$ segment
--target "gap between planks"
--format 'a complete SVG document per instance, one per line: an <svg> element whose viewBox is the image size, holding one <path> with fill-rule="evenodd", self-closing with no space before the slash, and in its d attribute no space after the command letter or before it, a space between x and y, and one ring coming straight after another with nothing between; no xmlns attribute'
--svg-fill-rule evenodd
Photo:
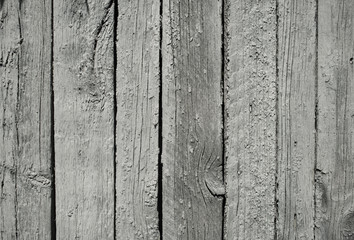
<svg viewBox="0 0 354 240"><path fill-rule="evenodd" d="M55 191L56 193L55 174L55 134L55 116L54 112L55 110L54 105L55 107L54 100L54 6L54 0L50 0L51 6L51 50L51 58L50 62L51 66L50 78L51 104L51 130L50 128L51 134L51 168L52 182L51 217L51 236L52 240L56 240L56 196Z"/></svg>
<svg viewBox="0 0 354 240"><path fill-rule="evenodd" d="M163 79L162 69L163 67L162 62L162 50L163 30L163 26L162 22L163 14L163 0L160 0L159 19L160 27L159 50L159 104L158 135L158 146L159 150L158 157L158 184L157 203L158 219L159 223L158 224L158 228L160 236L160 240L164 239L163 238L163 197L162 193L163 189L163 167L162 160L163 134L163 114L162 109L163 103L162 99L163 95L162 94L163 88L162 83Z"/></svg>
<svg viewBox="0 0 354 240"><path fill-rule="evenodd" d="M222 0L221 11L221 42L222 46L221 47L221 58L222 64L221 71L221 82L222 108L222 112L221 116L222 118L222 151L222 180L224 185L225 191L225 195L223 196L222 211L224 215L222 219L222 240L226 238L225 234L227 231L225 222L226 218L226 203L227 199L226 190L226 165L227 161L226 150L226 143L227 139L226 132L227 131L226 126L227 126L226 121L227 117L225 107L225 101L227 93L227 89L225 83L228 78L228 71L229 51L228 47L229 33L228 25L229 13L229 0Z"/></svg>
<svg viewBox="0 0 354 240"><path fill-rule="evenodd" d="M113 240L117 240L117 232L116 234L117 229L116 225L117 213L117 193L116 182L117 176L116 172L117 166L117 114L117 90L116 92L117 82L117 32L119 12L118 7L118 0L113 0L114 13L113 16L113 52L113 87L114 91L113 98L113 120L114 124L113 129L114 133L113 150L113 169L114 167L113 174L114 198L114 202L113 206L114 210L113 217L114 215L113 228Z"/></svg>

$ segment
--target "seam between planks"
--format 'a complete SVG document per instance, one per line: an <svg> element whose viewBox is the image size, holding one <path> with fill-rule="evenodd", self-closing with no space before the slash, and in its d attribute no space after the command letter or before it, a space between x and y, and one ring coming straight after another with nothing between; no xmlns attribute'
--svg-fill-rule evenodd
<svg viewBox="0 0 354 240"><path fill-rule="evenodd" d="M51 208L51 239L54 240L56 239L56 196L55 173L55 139L54 135L55 133L54 102L54 6L54 0L51 0L51 62L50 76L51 76L50 82L51 100L50 99L51 105L51 130L50 128L51 134L51 165L52 185Z"/></svg>
<svg viewBox="0 0 354 240"><path fill-rule="evenodd" d="M163 80L162 67L162 44L163 28L162 24L163 12L163 0L160 0L160 7L159 11L160 25L159 48L159 110L158 129L159 127L158 134L158 146L159 150L158 157L158 185L157 202L158 222L159 220L158 227L161 240L163 239L163 197L162 193L163 179L163 170L162 157L163 137L162 133L163 121L163 115L162 108L163 104L162 99L163 98L162 91L163 91L162 84Z"/></svg>
<svg viewBox="0 0 354 240"><path fill-rule="evenodd" d="M19 150L19 130L18 125L19 121L20 95L20 63L20 59L22 55L21 46L19 48L19 52L17 56L17 78L16 107L15 119L16 139L16 154L18 154ZM14 160L15 170L15 178L14 176L15 188L14 204L15 212L15 231L16 240L17 240L19 236L18 234L19 230L18 227L18 171L18 161L19 155L17 155ZM17 13L19 30L19 35L20 39L24 39L22 38L21 19L21 2L19 2Z"/></svg>
<svg viewBox="0 0 354 240"><path fill-rule="evenodd" d="M314 185L313 194L314 207L313 212L314 210L313 219L313 239L315 240L316 238L316 212L317 208L316 199L317 186L316 182L317 164L318 142L318 119L319 121L318 112L318 105L319 101L318 88L318 57L318 17L319 1L317 0L315 2L316 5L315 10L315 28L316 26L315 32L316 30L315 45L316 52L315 69L316 73L315 74L315 120L314 124L315 132L315 136L314 157L314 177L313 181Z"/></svg>
<svg viewBox="0 0 354 240"><path fill-rule="evenodd" d="M227 125L226 120L227 122L227 115L225 107L227 95L227 89L226 82L228 78L228 70L229 50L228 46L229 34L228 22L229 12L229 0L222 0L221 13L221 26L222 24L221 45L221 88L222 104L221 108L222 114L222 146L222 179L225 189L225 193L223 197L222 208L223 215L222 222L222 239L226 239L225 233L227 233L226 224L226 218L227 214L226 207L227 196L226 191L226 167L227 157L226 153L227 129L226 130Z"/></svg>
<svg viewBox="0 0 354 240"><path fill-rule="evenodd" d="M119 14L118 9L118 0L113 0L114 9L113 20L113 76L113 129L114 133L113 148L113 186L114 190L113 217L114 218L113 225L113 239L116 240L117 238L117 229L116 225L117 217L117 183L116 185L117 179L117 139L116 141L117 135L117 88L116 90L117 84L117 38L118 18Z"/></svg>
<svg viewBox="0 0 354 240"><path fill-rule="evenodd" d="M274 219L274 240L278 240L277 222L279 218L279 208L278 203L279 201L278 196L279 178L278 180L279 166L279 152L278 154L279 148L279 142L278 138L279 132L279 60L278 56L279 52L279 0L277 0L275 4L276 30L275 37L276 35L276 56L275 60L276 86L276 98L275 107L276 117L275 115L276 121L276 132L275 137L276 135L275 142L275 181L274 202L274 208L275 212Z"/></svg>
<svg viewBox="0 0 354 240"><path fill-rule="evenodd" d="M19 102L20 74L19 68L20 66L19 62L21 57L17 56L17 72L18 70L17 83L16 109L15 118L16 140L16 152L18 155L19 141L19 131L18 127L19 109ZM15 231L16 240L18 239L18 188L17 180L18 168L18 156L15 156L14 162L15 168L15 178L14 176L15 188L14 205L15 211ZM20 30L20 39L22 39L21 32ZM19 22L19 27L20 25L20 20Z"/></svg>

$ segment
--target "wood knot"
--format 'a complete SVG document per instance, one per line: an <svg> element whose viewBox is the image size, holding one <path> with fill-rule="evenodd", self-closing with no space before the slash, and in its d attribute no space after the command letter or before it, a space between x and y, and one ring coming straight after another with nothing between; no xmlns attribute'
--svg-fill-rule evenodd
<svg viewBox="0 0 354 240"><path fill-rule="evenodd" d="M21 177L22 178L24 182L26 182L32 186L32 187L43 188L50 188L52 185L51 176L50 178L49 174L45 174L38 172L33 171L29 169L27 169Z"/></svg>
<svg viewBox="0 0 354 240"><path fill-rule="evenodd" d="M224 196L225 194L225 188L224 184L220 181L214 178L206 178L205 181L206 186L210 193L214 196Z"/></svg>
<svg viewBox="0 0 354 240"><path fill-rule="evenodd" d="M351 213L346 214L343 218L341 229L341 233L343 237L343 239L348 240L354 240L354 212L349 212Z"/></svg>

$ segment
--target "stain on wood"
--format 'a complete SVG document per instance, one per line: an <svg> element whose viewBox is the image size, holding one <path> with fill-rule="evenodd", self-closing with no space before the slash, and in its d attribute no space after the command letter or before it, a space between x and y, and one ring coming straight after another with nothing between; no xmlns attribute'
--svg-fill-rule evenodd
<svg viewBox="0 0 354 240"><path fill-rule="evenodd" d="M117 168L116 177L117 206L116 227L117 239L160 239L157 199L158 189L159 133L159 100L160 78L160 1L156 0L144 0L142 1L120 1L118 7L117 32L117 70L116 75L117 117L116 140L117 151L116 158Z"/></svg>
<svg viewBox="0 0 354 240"><path fill-rule="evenodd" d="M114 104L114 86L113 82L114 70L113 36L114 28L114 1L94 1L54 1L54 89L55 127L55 160L56 194L56 223L58 239L114 239Z"/></svg>
<svg viewBox="0 0 354 240"><path fill-rule="evenodd" d="M319 2L318 11L318 123L318 141L316 183L316 239L336 239L341 240L354 239L353 213L354 209L353 197L354 177L352 169L354 165L353 152L354 104L354 71L353 67L354 31L353 21L354 17L354 3L350 1L334 1L326 0Z"/></svg>
<svg viewBox="0 0 354 240"><path fill-rule="evenodd" d="M296 1L280 0L278 4L278 107L278 130L277 141L278 145L277 194L278 215L276 224L277 228L277 239L314 239L314 193L315 153L315 134L316 84L317 75L316 54L317 49L316 40L316 1Z"/></svg>
<svg viewBox="0 0 354 240"><path fill-rule="evenodd" d="M227 26L226 41L227 54L226 65L227 75L225 81L226 98L225 102L226 130L226 192L227 197L226 204L226 239L274 239L275 202L276 146L276 54L277 43L276 34L276 1L272 0L264 1L226 1L226 22Z"/></svg>
<svg viewBox="0 0 354 240"><path fill-rule="evenodd" d="M51 138L52 134L51 101L51 4L44 1L6 1L0 1L0 119L1 123L0 134L0 239L50 239L51 233L52 175L51 177L52 151ZM30 14L36 11L36 15Z"/></svg>
<svg viewBox="0 0 354 240"><path fill-rule="evenodd" d="M221 1L200 1L174 0L170 1L163 1L162 70L162 141L163 186L162 190L163 208L162 222L163 226L163 239L222 239L223 197L218 195L222 193L219 189L223 187L222 168L222 97L221 88L222 30Z"/></svg>

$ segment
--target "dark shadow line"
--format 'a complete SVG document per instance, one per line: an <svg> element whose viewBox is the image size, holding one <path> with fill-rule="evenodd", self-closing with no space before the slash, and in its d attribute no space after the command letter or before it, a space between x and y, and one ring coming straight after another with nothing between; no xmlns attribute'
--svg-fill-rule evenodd
<svg viewBox="0 0 354 240"><path fill-rule="evenodd" d="M157 201L158 221L159 219L158 227L160 235L160 240L164 239L163 238L163 193L162 195L163 189L163 168L162 159L163 137L163 110L162 112L163 102L162 100L163 96L163 89L162 82L163 84L162 63L162 57L163 59L162 52L163 28L162 24L163 12L163 0L160 0L160 8L159 13L160 20L159 22L160 24L159 53L159 106L158 133L158 146L159 150L158 159L158 186Z"/></svg>
<svg viewBox="0 0 354 240"><path fill-rule="evenodd" d="M225 194L222 201L222 211L223 215L222 220L222 226L221 239L225 239L226 229L226 219L227 215L226 206L227 197L226 192L226 166L227 162L226 147L226 142L227 138L226 134L227 128L226 130L227 125L226 100L227 93L226 82L228 78L227 66L228 62L228 44L227 46L229 34L228 29L228 24L227 20L229 15L229 5L228 0L222 0L221 5L222 3L221 10L221 32L222 30L221 37L221 93L222 101L221 105L222 117L222 161L222 178L225 190Z"/></svg>
<svg viewBox="0 0 354 240"><path fill-rule="evenodd" d="M117 173L117 116L117 88L116 90L117 84L117 38L118 16L118 0L114 0L113 28L113 93L113 117L114 121L113 126L114 135L113 146L113 175L114 181L113 186L114 190L114 200L113 219L114 217L113 226L113 239L116 240L117 238L117 229L116 225L117 217L117 176L116 171Z"/></svg>
<svg viewBox="0 0 354 240"><path fill-rule="evenodd" d="M319 101L318 88L318 79L319 81L318 74L318 38L319 40L318 33L318 18L319 10L318 12L319 5L319 1L317 0L315 2L316 6L315 7L315 26L316 30L315 45L316 54L315 71L315 120L314 124L315 132L315 136L314 157L314 182L313 199L314 203L313 228L313 239L315 240L316 238L315 230L316 224L316 212L317 208L316 199L316 192L317 188L316 179L317 161L318 161L317 157L318 149L318 125L319 119L318 115L319 111L318 106Z"/></svg>
<svg viewBox="0 0 354 240"><path fill-rule="evenodd" d="M274 203L274 214L275 212L274 219L274 240L278 240L277 222L278 224L279 214L279 207L278 203L279 201L278 196L279 180L278 176L279 172L279 139L278 141L279 133L279 118L280 120L279 113L279 61L279 57L278 59L279 53L279 1L277 0L275 4L276 4L275 8L276 24L276 34L275 32L276 40L276 53L275 64L276 84L275 88L276 96L275 110L276 114L275 113L276 120L275 118L276 123L275 138L275 180Z"/></svg>
<svg viewBox="0 0 354 240"><path fill-rule="evenodd" d="M51 95L51 130L50 128L51 134L51 166L52 184L52 188L51 209L51 239L54 240L56 239L56 200L55 167L55 118L54 89L54 0L51 0L51 71L50 87Z"/></svg>
<svg viewBox="0 0 354 240"><path fill-rule="evenodd" d="M16 240L19 238L19 221L18 214L19 216L18 203L18 172L19 166L18 168L19 160L19 146L20 142L19 137L20 139L19 132L19 125L20 103L20 96L21 78L22 56L22 48L20 45L17 57L17 82L16 103L15 124L16 140L16 152L17 156L14 158L15 172L14 180L15 190L14 198L15 218L15 232ZM21 10L22 4L21 6L21 1L17 2L19 3L17 11L17 18L18 22L19 32L20 41L22 41L23 37L22 33Z"/></svg>

